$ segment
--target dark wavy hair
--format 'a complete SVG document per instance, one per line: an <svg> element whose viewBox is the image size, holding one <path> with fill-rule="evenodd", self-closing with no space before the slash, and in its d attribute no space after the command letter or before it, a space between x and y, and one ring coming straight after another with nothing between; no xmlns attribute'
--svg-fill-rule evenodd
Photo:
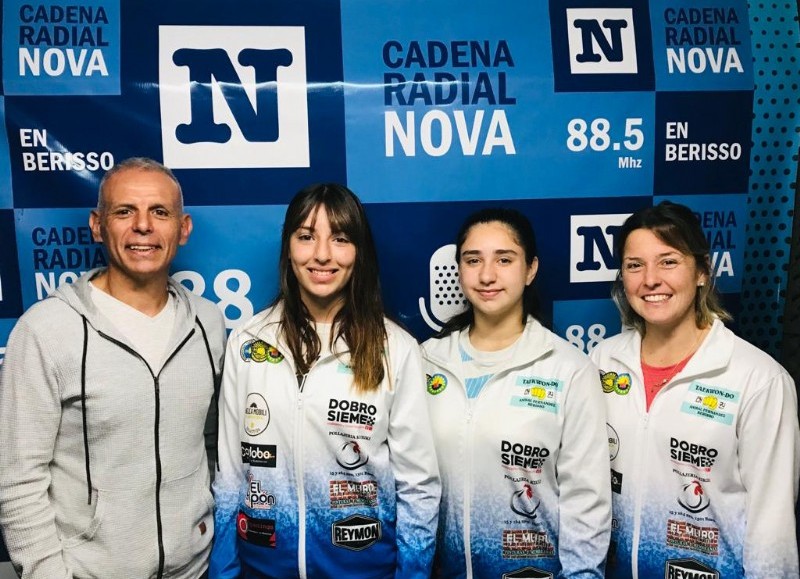
<svg viewBox="0 0 800 579"><path fill-rule="evenodd" d="M289 204L282 229L279 267L280 281L279 294L272 305L282 305L280 331L292 354L298 373L305 375L319 355L321 348L320 341L312 323L309 311L302 300L298 281L292 268L289 251L291 237L318 208L324 207L332 230L346 235L355 246L356 256L351 278L344 289L344 304L334 317L331 335L331 347L338 338L342 338L350 350L350 362L354 376L354 386L357 391L377 390L384 376L383 355L386 333L378 270L378 260L370 227L363 207L356 195L346 187L335 183L312 185L298 192Z"/></svg>
<svg viewBox="0 0 800 579"><path fill-rule="evenodd" d="M722 306L714 282L715 277L711 267L709 243L695 214L686 206L663 200L658 206L644 208L630 215L623 224L617 237L617 255L623 260L626 241L632 232L639 229L649 230L660 240L684 255L693 257L699 272L705 275L708 281L697 289L694 302L696 324L699 329L712 324L714 317L727 322L733 318ZM635 328L642 336L645 332L645 320L633 310L625 295L621 269L612 286L611 295L620 312L623 325Z"/></svg>
<svg viewBox="0 0 800 579"><path fill-rule="evenodd" d="M527 217L517 210L506 208L485 208L468 216L460 228L456 238L456 261L460 263L461 251L464 243L470 231L475 225L492 223L496 222L505 225L510 230L515 242L523 248L525 262L529 267L538 256L537 244L533 228ZM472 305L468 303L467 309L448 320L436 336L440 338L469 327L474 323L474 313ZM523 311L522 316L522 324L526 323L528 316L540 318L538 293L535 286L536 282L535 277L531 284L525 287L522 298Z"/></svg>

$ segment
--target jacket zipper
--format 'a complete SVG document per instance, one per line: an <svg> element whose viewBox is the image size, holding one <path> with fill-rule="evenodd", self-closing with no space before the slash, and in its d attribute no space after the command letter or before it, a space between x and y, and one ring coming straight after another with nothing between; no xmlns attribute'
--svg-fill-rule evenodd
<svg viewBox="0 0 800 579"><path fill-rule="evenodd" d="M638 556L641 528L641 520L643 485L640 479L635 487L634 508L634 525L631 549L631 565L632 579L638 579ZM641 423L641 434L640 439L644 442L640 447L636 455L634 467L632 472L639 472L645 474L641 468L648 435L649 417L649 412L646 410Z"/></svg>
<svg viewBox="0 0 800 579"><path fill-rule="evenodd" d="M306 548L306 512L304 483L305 475L303 468L303 436L304 400L304 388L310 369L303 375L299 387L297 402L297 418L295 422L295 437L296 443L294 455L298 497L298 574L301 579L306 579L307 575Z"/></svg>
<svg viewBox="0 0 800 579"><path fill-rule="evenodd" d="M157 376L145 359L137 352L126 344L102 332L97 332L100 336L117 345L141 360L145 365L152 376L154 385L155 409L154 436L156 477L155 498L157 529L157 540L159 557L157 579L162 579L165 565L165 553L163 539L163 527L160 503L160 493L162 474L162 466L160 456L160 438L159 434L160 406L160 385L159 381L160 373L177 354L195 333L194 327L163 363L161 370Z"/></svg>
<svg viewBox="0 0 800 579"><path fill-rule="evenodd" d="M473 408L468 397L467 404L468 407L465 419L465 427L467 431L468 449L467 464L464 489L464 523L463 527L465 552L466 574L467 579L472 579L471 544L471 498L473 471L473 454L472 450L473 438Z"/></svg>

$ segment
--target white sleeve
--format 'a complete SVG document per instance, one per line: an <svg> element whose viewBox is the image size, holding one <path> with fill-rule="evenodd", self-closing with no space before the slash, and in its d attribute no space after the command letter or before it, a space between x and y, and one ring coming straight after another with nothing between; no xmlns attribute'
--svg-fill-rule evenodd
<svg viewBox="0 0 800 579"><path fill-rule="evenodd" d="M244 402L239 392L244 390L237 374L241 365L239 355L238 334L233 333L230 338L226 350L218 405L219 421L217 452L217 460L218 468L213 485L215 501L215 532L214 543L209 564L209 576L215 579L231 579L239 577L240 567L237 538L236 517L238 513L240 488L244 477L244 465L241 459L241 444L239 428Z"/></svg>
<svg viewBox="0 0 800 579"><path fill-rule="evenodd" d="M798 427L796 390L793 379L782 369L771 381L743 406L737 431L740 474L747 494L744 557L746 579L762 579L795 578L800 576L796 535L795 510L800 474L800 431Z"/></svg>
<svg viewBox="0 0 800 579"><path fill-rule="evenodd" d="M435 545L441 487L436 456L431 432L426 399L426 384L418 345L414 341L411 345L402 344L403 352L390 352L390 368L395 393L389 419L388 440L390 459L396 482L398 560L395 577L405 579L415 578L427 579L430 575Z"/></svg>
<svg viewBox="0 0 800 579"><path fill-rule="evenodd" d="M559 494L559 556L562 567L562 578L603 578L610 537L611 515L610 467L606 428L605 407L597 368L588 361L572 378L565 402L563 431L557 466Z"/></svg>
<svg viewBox="0 0 800 579"><path fill-rule="evenodd" d="M50 579L71 578L72 574L65 564L62 547L55 524L55 513L48 496L51 480L49 465L52 459L61 418L61 405L58 370L52 365L56 348L49 348L22 318L18 323L8 341L0 382L0 437L3 447L0 457L0 520L6 544L14 567L26 579Z"/></svg>

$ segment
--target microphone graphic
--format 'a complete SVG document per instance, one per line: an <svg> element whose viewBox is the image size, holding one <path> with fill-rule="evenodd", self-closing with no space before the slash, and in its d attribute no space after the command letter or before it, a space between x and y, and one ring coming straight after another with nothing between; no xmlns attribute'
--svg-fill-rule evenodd
<svg viewBox="0 0 800 579"><path fill-rule="evenodd" d="M424 297L419 297L419 306L421 315L429 327L435 331L439 331L445 321L466 309L466 302L458 278L458 269L455 257L456 244L450 244L438 248L431 257L429 267L429 291L430 313L426 306Z"/></svg>

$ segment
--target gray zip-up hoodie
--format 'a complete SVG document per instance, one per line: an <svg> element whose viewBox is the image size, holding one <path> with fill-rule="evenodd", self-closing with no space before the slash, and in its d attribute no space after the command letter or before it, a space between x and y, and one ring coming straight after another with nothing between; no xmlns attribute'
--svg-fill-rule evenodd
<svg viewBox="0 0 800 579"><path fill-rule="evenodd" d="M102 270L94 270L30 308L19 320L9 339L0 381L0 523L14 567L25 579L174 577L196 579L205 570L213 532L212 506L204 436L206 418L213 401L224 349L225 331L220 311L210 302L195 296L171 279L169 287L178 304L175 326L162 367L150 368L118 330L95 308L90 296L89 280Z"/></svg>

